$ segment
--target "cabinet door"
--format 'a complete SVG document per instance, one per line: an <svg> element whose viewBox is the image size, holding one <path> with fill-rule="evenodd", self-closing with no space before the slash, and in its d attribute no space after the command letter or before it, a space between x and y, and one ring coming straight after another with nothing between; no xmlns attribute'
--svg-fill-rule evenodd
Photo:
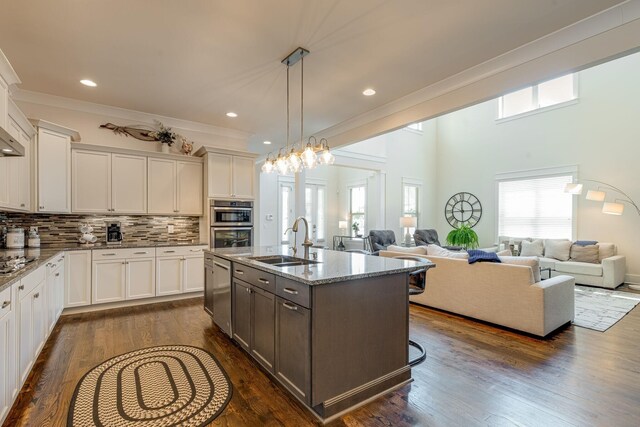
<svg viewBox="0 0 640 427"><path fill-rule="evenodd" d="M37 172L38 212L50 212L69 213L71 208L70 195L71 162L70 143L70 137L44 129L39 129L38 138L38 153Z"/></svg>
<svg viewBox="0 0 640 427"><path fill-rule="evenodd" d="M111 154L102 152L77 150L72 150L72 211L83 213L106 213L111 211Z"/></svg>
<svg viewBox="0 0 640 427"><path fill-rule="evenodd" d="M208 167L208 197L213 198L220 197L227 198L231 197L232 191L232 156L223 154L218 154L210 153L207 155Z"/></svg>
<svg viewBox="0 0 640 427"><path fill-rule="evenodd" d="M235 280L233 282L233 308L232 312L233 318L233 337L248 353L250 350L251 322L251 286L241 281Z"/></svg>
<svg viewBox="0 0 640 427"><path fill-rule="evenodd" d="M276 376L289 391L306 403L310 404L310 364L311 360L310 345L310 311L277 296L276 301L276 353L275 372Z"/></svg>
<svg viewBox="0 0 640 427"><path fill-rule="evenodd" d="M32 322L33 328L33 362L35 360L42 349L48 335L47 322L47 304L45 286L45 282L43 282L32 291L31 299L32 307L32 314L33 318Z"/></svg>
<svg viewBox="0 0 640 427"><path fill-rule="evenodd" d="M113 212L135 214L147 213L147 157L119 154L112 154L111 175L112 189L112 206Z"/></svg>
<svg viewBox="0 0 640 427"><path fill-rule="evenodd" d="M240 157L233 156L233 179L232 177L233 189L232 196L237 198L252 199L254 198L254 179L255 167L254 160L250 158Z"/></svg>
<svg viewBox="0 0 640 427"><path fill-rule="evenodd" d="M66 253L65 258L65 278L64 307L75 307L91 305L91 284L92 280L91 269L91 250L84 251L71 251Z"/></svg>
<svg viewBox="0 0 640 427"><path fill-rule="evenodd" d="M153 214L164 214L171 215L176 213L176 161L152 158L148 158L148 213Z"/></svg>
<svg viewBox="0 0 640 427"><path fill-rule="evenodd" d="M19 387L24 383L31 369L34 359L33 336L34 332L33 317L33 308L32 299L33 293L29 293L18 301L17 312L17 318L19 335L18 340L18 357Z"/></svg>
<svg viewBox="0 0 640 427"><path fill-rule="evenodd" d="M32 148L33 144L30 136L26 132L21 132L21 142L25 150L25 156L21 159L23 163L22 169L20 171L22 175L20 196L19 203L19 209L29 211L31 210L31 170Z"/></svg>
<svg viewBox="0 0 640 427"><path fill-rule="evenodd" d="M45 286L43 292L45 295L46 316L45 323L45 329L48 335L53 329L57 320L56 315L57 308L56 293L55 287L56 285L56 279L55 274L59 272L56 271L55 273L52 273L47 276Z"/></svg>
<svg viewBox="0 0 640 427"><path fill-rule="evenodd" d="M183 262L184 277L183 282L183 292L189 292L204 291L204 257L200 255L198 256L184 257Z"/></svg>
<svg viewBox="0 0 640 427"><path fill-rule="evenodd" d="M56 323L59 318L63 310L64 306L64 300L65 278L65 271L66 273L64 262L54 274L54 294L55 292L54 300L55 310L54 314Z"/></svg>
<svg viewBox="0 0 640 427"><path fill-rule="evenodd" d="M28 166L27 158L28 154L28 147L25 147L25 157L10 157L6 159L7 172L8 194L7 206L15 209L26 210L25 198L22 194L24 190L24 181L26 178L25 170ZM9 127L9 131L19 143L25 144L21 137L22 131L17 122L8 116Z"/></svg>
<svg viewBox="0 0 640 427"><path fill-rule="evenodd" d="M183 267L182 265L183 261L181 256L174 257L168 257L156 258L156 296L176 294L182 293Z"/></svg>
<svg viewBox="0 0 640 427"><path fill-rule="evenodd" d="M15 311L13 310L0 319L0 424L1 424L11 408L14 396L17 394L17 377L18 369L16 365L16 334Z"/></svg>
<svg viewBox="0 0 640 427"><path fill-rule="evenodd" d="M125 260L110 260L108 261L93 261L92 270L93 270L92 289L92 300L94 304L104 303L125 300L126 295L125 288L126 281L125 276Z"/></svg>
<svg viewBox="0 0 640 427"><path fill-rule="evenodd" d="M146 258L128 259L126 262L126 287L126 298L131 299L146 298L156 296L155 265L155 257L151 258Z"/></svg>
<svg viewBox="0 0 640 427"><path fill-rule="evenodd" d="M203 215L203 192L202 188L203 178L203 169L201 163L185 162L177 161L177 208L180 214L187 215Z"/></svg>
<svg viewBox="0 0 640 427"><path fill-rule="evenodd" d="M7 128L8 110L9 96L8 85L0 75L0 126L6 129Z"/></svg>
<svg viewBox="0 0 640 427"><path fill-rule="evenodd" d="M252 287L251 298L252 296L252 304L251 351L252 356L270 372L274 373L275 347L275 296L272 294L259 288Z"/></svg>

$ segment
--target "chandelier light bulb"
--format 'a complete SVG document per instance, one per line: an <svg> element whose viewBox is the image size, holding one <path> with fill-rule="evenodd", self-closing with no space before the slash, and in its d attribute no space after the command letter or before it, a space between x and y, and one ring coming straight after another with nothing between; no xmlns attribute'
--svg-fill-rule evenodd
<svg viewBox="0 0 640 427"><path fill-rule="evenodd" d="M309 142L306 147L301 156L304 167L308 169L314 169L317 165L317 156L313 148Z"/></svg>
<svg viewBox="0 0 640 427"><path fill-rule="evenodd" d="M275 166L273 162L270 158L267 158L261 168L262 172L266 173L268 174L273 172L275 168Z"/></svg>
<svg viewBox="0 0 640 427"><path fill-rule="evenodd" d="M288 165L287 159L280 155L279 155L276 161L275 166L277 170L280 175L285 175L287 172L289 168L289 163Z"/></svg>
<svg viewBox="0 0 640 427"><path fill-rule="evenodd" d="M302 161L299 155L292 149L288 157L287 156L287 161L289 165L291 171L295 173L300 172L302 169Z"/></svg>

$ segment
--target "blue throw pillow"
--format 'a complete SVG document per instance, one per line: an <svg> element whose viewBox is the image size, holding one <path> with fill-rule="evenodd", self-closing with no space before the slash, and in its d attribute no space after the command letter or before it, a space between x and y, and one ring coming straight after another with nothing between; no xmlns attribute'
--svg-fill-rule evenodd
<svg viewBox="0 0 640 427"><path fill-rule="evenodd" d="M599 242L596 241L586 240L578 240L573 243L579 246L586 246L595 245Z"/></svg>
<svg viewBox="0 0 640 427"><path fill-rule="evenodd" d="M496 252L488 252L480 250L467 250L469 256L468 261L469 265L477 262L495 262L500 263L501 261L498 256Z"/></svg>

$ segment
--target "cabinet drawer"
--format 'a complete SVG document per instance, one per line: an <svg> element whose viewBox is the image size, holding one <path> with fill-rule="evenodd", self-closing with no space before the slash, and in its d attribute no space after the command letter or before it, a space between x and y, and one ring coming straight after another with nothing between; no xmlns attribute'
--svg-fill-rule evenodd
<svg viewBox="0 0 640 427"><path fill-rule="evenodd" d="M60 253L54 257L46 264L47 270L47 276L51 275L54 271L58 269L62 266L64 265L64 261L65 257L64 253Z"/></svg>
<svg viewBox="0 0 640 427"><path fill-rule="evenodd" d="M20 300L30 293L33 289L45 280L46 274L46 267L47 266L43 265L23 278L18 286L18 291L17 295L18 300Z"/></svg>
<svg viewBox="0 0 640 427"><path fill-rule="evenodd" d="M11 286L10 286L0 293L0 319L10 312L12 310L11 291ZM18 286L16 284L12 286Z"/></svg>
<svg viewBox="0 0 640 427"><path fill-rule="evenodd" d="M156 248L156 257L175 256L192 256L196 255L203 256L204 254L204 249L206 249L206 246L181 246L177 247L166 247Z"/></svg>
<svg viewBox="0 0 640 427"><path fill-rule="evenodd" d="M257 269L240 264L234 262L233 267L233 276L239 279L265 290L275 294L275 277L273 274L267 273Z"/></svg>
<svg viewBox="0 0 640 427"><path fill-rule="evenodd" d="M278 277L276 281L276 292L277 296L288 300L304 307L310 308L310 286L284 278Z"/></svg>
<svg viewBox="0 0 640 427"><path fill-rule="evenodd" d="M92 259L95 261L101 260L118 259L129 259L151 257L155 256L155 248L128 248L126 249L110 249L92 250Z"/></svg>

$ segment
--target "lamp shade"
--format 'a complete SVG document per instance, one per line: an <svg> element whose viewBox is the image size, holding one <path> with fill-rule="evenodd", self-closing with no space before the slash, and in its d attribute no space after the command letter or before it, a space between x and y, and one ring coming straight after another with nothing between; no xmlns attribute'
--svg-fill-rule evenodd
<svg viewBox="0 0 640 427"><path fill-rule="evenodd" d="M606 193L602 191L594 190L590 190L588 191L587 192L586 199L588 200L602 202L605 200Z"/></svg>
<svg viewBox="0 0 640 427"><path fill-rule="evenodd" d="M417 219L416 217L408 216L404 216L400 218L400 226L403 227L409 228L418 226L417 225Z"/></svg>
<svg viewBox="0 0 640 427"><path fill-rule="evenodd" d="M569 183L565 185L565 186L564 192L567 193L577 195L581 194L582 192L583 184Z"/></svg>
<svg viewBox="0 0 640 427"><path fill-rule="evenodd" d="M603 205L602 212L606 214L617 215L622 215L622 214L624 210L624 205L620 203L606 202Z"/></svg>
<svg viewBox="0 0 640 427"><path fill-rule="evenodd" d="M347 221L341 220L338 225L339 229L346 229L347 227Z"/></svg>

